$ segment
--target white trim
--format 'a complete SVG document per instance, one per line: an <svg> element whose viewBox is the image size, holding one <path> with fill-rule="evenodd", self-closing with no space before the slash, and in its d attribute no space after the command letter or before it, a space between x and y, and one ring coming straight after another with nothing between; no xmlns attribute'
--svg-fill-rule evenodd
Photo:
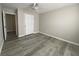
<svg viewBox="0 0 79 59"><path fill-rule="evenodd" d="M11 14L16 15L16 10L14 10L10 8L3 7L3 11L4 10L6 14Z"/></svg>
<svg viewBox="0 0 79 59"><path fill-rule="evenodd" d="M39 31L35 32L32 33L39 33Z"/></svg>
<svg viewBox="0 0 79 59"><path fill-rule="evenodd" d="M24 35L20 35L17 37L21 37L26 36L26 34ZM38 32L32 32L34 33L30 33L33 34L40 33ZM30 35L29 33L28 35Z"/></svg>
<svg viewBox="0 0 79 59"><path fill-rule="evenodd" d="M16 13L5 12L5 14L17 15L16 14Z"/></svg>
<svg viewBox="0 0 79 59"><path fill-rule="evenodd" d="M26 35L24 35L18 35L18 37L22 37Z"/></svg>
<svg viewBox="0 0 79 59"><path fill-rule="evenodd" d="M38 32L48 36L53 37L59 40L67 42L71 44L73 44L79 46L79 44L74 42L69 41L62 38L51 35L46 33L40 32Z"/></svg>

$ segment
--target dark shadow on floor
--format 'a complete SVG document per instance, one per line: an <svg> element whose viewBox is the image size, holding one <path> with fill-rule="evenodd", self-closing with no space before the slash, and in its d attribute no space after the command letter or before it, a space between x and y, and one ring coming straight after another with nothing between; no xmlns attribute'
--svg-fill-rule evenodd
<svg viewBox="0 0 79 59"><path fill-rule="evenodd" d="M9 41L16 40L17 36L16 37L16 32L14 31L12 32L7 32L7 37L6 41Z"/></svg>

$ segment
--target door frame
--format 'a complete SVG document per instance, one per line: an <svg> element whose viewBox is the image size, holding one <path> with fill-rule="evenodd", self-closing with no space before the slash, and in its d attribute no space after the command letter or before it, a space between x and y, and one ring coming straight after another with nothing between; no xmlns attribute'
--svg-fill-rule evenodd
<svg viewBox="0 0 79 59"><path fill-rule="evenodd" d="M5 18L6 20L5 15L5 11L3 9L2 14L2 19L3 31L3 36L4 40L6 40L7 34L6 30L5 29L6 26L5 23L6 25L6 21Z"/></svg>
<svg viewBox="0 0 79 59"><path fill-rule="evenodd" d="M17 38L18 36L17 32L18 33L17 27L18 29L17 22L16 13L6 12L4 9L2 12L2 17L3 29L3 34L4 40L6 40L5 37L4 26L4 19L3 21L4 18L3 13L4 11L4 15L9 14L14 15L15 16L15 20L16 30L16 34ZM6 21L6 16L5 19Z"/></svg>

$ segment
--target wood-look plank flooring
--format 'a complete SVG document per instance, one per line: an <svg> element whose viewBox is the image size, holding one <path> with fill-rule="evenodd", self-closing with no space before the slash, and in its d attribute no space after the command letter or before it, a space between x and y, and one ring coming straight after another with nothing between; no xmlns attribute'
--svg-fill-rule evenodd
<svg viewBox="0 0 79 59"><path fill-rule="evenodd" d="M8 39L10 40L4 42L4 44L1 55L4 56L79 56L79 47L75 45L70 44L66 42L61 41L57 39L44 35L40 33L36 33L38 34L33 34L29 35L19 38L13 38L12 40Z"/></svg>

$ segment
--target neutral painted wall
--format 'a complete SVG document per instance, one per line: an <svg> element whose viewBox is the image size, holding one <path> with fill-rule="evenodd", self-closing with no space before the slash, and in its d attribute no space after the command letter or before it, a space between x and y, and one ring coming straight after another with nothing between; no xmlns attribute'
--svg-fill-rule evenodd
<svg viewBox="0 0 79 59"><path fill-rule="evenodd" d="M79 6L77 5L70 5L72 6L67 6L56 10L41 14L40 13L39 20L39 31L45 33L49 35L58 37L68 41L78 43L79 45L79 34L78 36L79 32L77 31L79 31L78 27L79 28L78 24L79 26L78 22L79 24Z"/></svg>
<svg viewBox="0 0 79 59"><path fill-rule="evenodd" d="M24 36L25 35L25 31L24 26L25 28L23 19L24 18L23 15L23 10L18 8L17 12L18 20L18 37Z"/></svg>
<svg viewBox="0 0 79 59"><path fill-rule="evenodd" d="M7 32L17 31L16 30L15 19L15 15L7 14L6 15L6 20Z"/></svg>
<svg viewBox="0 0 79 59"><path fill-rule="evenodd" d="M30 10L26 9L18 8L17 12L18 18L18 36L20 37L26 35L25 30L26 32L25 27L25 26L24 13L35 15L34 16L34 31L35 33L39 32L39 20L38 16L39 18L38 14L33 11L29 9Z"/></svg>
<svg viewBox="0 0 79 59"><path fill-rule="evenodd" d="M14 10L14 9L2 6L2 10L6 11L5 12L5 13L10 14L16 14L16 10Z"/></svg>
<svg viewBox="0 0 79 59"><path fill-rule="evenodd" d="M0 8L0 55L1 53L1 52L4 40L3 41L3 36L2 25L2 16L1 9L1 5Z"/></svg>

